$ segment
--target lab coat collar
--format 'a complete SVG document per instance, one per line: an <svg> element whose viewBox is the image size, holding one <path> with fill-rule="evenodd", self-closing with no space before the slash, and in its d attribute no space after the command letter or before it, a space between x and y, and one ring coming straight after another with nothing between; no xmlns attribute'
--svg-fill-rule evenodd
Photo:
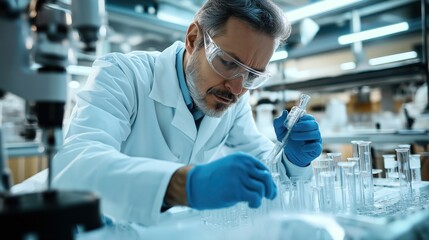
<svg viewBox="0 0 429 240"><path fill-rule="evenodd" d="M165 50L156 58L154 74L154 79L151 91L149 97L165 106L175 108L174 115L171 124L186 135L193 141L195 141L197 136L197 129L194 123L194 119L184 100L179 86L179 82L176 69L176 58L177 48L183 47L184 43L178 41Z"/></svg>
<svg viewBox="0 0 429 240"><path fill-rule="evenodd" d="M176 68L176 53L177 49L180 45L184 46L182 42L177 41L172 45L163 51L156 59L154 73L154 79L151 91L149 97L156 101L161 103L166 106L173 107L177 107L179 100L182 96L179 85L178 80Z"/></svg>
<svg viewBox="0 0 429 240"><path fill-rule="evenodd" d="M196 154L202 149L204 145L212 135L216 129L222 118L217 118L205 116L201 122L197 137L197 129L195 124L189 124L195 121L192 115L183 99L178 80L177 73L175 68L176 64L176 53L178 47L183 46L183 42L176 42L160 54L157 58L155 63L154 78L152 89L149 95L153 100L169 107L175 108L175 112L172 121L172 125L192 139L195 143L193 151Z"/></svg>

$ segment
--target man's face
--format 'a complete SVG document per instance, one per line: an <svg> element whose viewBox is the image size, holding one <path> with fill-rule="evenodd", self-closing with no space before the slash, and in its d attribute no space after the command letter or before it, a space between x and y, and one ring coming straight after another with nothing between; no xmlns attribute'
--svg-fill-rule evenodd
<svg viewBox="0 0 429 240"><path fill-rule="evenodd" d="M228 107L235 103L248 90L243 87L244 78L240 77L227 80L214 71L207 61L204 47L191 52L186 67L186 78L191 95L196 105L207 115L213 117L220 117ZM227 21L224 33L213 38L218 47L242 63L258 71L264 71L274 50L275 44L274 39L265 34L256 31L243 22L235 18L231 18ZM200 31L200 37L202 38L204 33Z"/></svg>

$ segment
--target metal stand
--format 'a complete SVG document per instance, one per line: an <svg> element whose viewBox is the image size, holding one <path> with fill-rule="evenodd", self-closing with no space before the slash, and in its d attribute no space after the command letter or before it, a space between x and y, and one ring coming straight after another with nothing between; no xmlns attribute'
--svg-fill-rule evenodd
<svg viewBox="0 0 429 240"><path fill-rule="evenodd" d="M99 199L93 194L88 192L52 190L51 185L52 158L59 140L55 135L55 129L61 129L65 104L67 97L67 75L66 68L69 64L69 52L72 47L70 35L71 31L70 12L54 4L55 1L40 0L33 4L26 1L0 0L0 31L2 35L0 39L0 70L1 75L0 88L0 97L6 92L11 92L34 104L37 116L38 126L45 132L46 138L42 139L48 159L49 174L47 191L16 195L9 191L11 184L9 178L5 148L0 143L0 219L1 239L36 239L40 240L61 239L73 239L77 228L81 227L85 230L91 230L102 226L99 205ZM91 48L93 42L96 42L104 8L104 0L72 0L72 8L74 28L78 30L80 36L87 48ZM27 41L30 36L30 23L35 30L35 43L29 52ZM41 67L36 70L31 67L34 62L38 63Z"/></svg>
<svg viewBox="0 0 429 240"><path fill-rule="evenodd" d="M15 195L10 192L11 182L11 175L8 167L6 150L3 144L2 137L2 132L0 127L0 171L1 176L0 191L0 219L1 233L6 239L15 240L29 239L30 236L40 240L52 240L60 239L65 240L74 239L74 235L77 231L79 227L86 231L95 229L102 226L99 204L99 198L92 193L80 191L74 191L52 190L50 187L51 177L49 177L48 190L41 192ZM52 158L55 147L52 143L55 143L52 136L46 139L51 141L44 141L50 169L51 168Z"/></svg>
<svg viewBox="0 0 429 240"><path fill-rule="evenodd" d="M5 192L9 192L11 185L12 185L11 180L11 176L9 168L8 169L7 155L5 151L3 139L3 134L1 126L0 129L0 182L0 193L4 191Z"/></svg>
<svg viewBox="0 0 429 240"><path fill-rule="evenodd" d="M428 53L427 26L427 11L426 13L427 7L427 0L421 0L421 17L422 23L421 21L422 27L422 46L423 44L422 51L422 60L423 74L423 78L425 81L428 87L427 88L427 96L428 102L424 111L424 113L429 113L429 74L428 70L429 66L428 61Z"/></svg>
<svg viewBox="0 0 429 240"><path fill-rule="evenodd" d="M2 231L2 235L7 239L28 239L29 236L36 237L30 239L48 240L61 239L63 240L74 239L74 235L80 226L85 231L97 229L102 226L99 210L99 199L93 194L86 192L53 190L48 191L32 193L20 195L4 195L0 197L0 224Z"/></svg>

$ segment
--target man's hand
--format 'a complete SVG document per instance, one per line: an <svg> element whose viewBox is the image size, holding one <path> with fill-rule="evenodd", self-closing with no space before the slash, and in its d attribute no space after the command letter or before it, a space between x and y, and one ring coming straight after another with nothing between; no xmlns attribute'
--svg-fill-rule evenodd
<svg viewBox="0 0 429 240"><path fill-rule="evenodd" d="M313 116L306 114L301 117L292 129L287 143L284 149L284 151L289 161L293 163L298 166L303 167L307 166L317 157L321 154L322 150L322 140L318 125ZM288 112L285 110L280 117L276 118L273 123L276 135L278 140L281 141L285 135L287 130L285 126L284 127L284 122L287 117Z"/></svg>
<svg viewBox="0 0 429 240"><path fill-rule="evenodd" d="M197 209L214 209L232 206L240 201L248 202L249 207L256 208L260 206L263 197L273 199L277 193L276 187L266 166L259 160L247 154L238 152L227 156L207 164L198 165L191 169L187 176L186 190L188 203L190 207Z"/></svg>

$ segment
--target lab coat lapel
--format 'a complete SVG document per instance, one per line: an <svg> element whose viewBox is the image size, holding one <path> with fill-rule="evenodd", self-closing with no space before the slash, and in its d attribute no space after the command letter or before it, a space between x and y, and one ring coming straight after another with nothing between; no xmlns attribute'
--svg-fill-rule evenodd
<svg viewBox="0 0 429 240"><path fill-rule="evenodd" d="M179 45L184 43L177 42L161 53L156 59L155 68L154 79L151 91L149 95L152 99L166 106L174 108L174 115L172 121L172 125L191 139L195 141L197 135L197 131L192 114L189 111L185 103L179 86L176 68L176 52Z"/></svg>
<svg viewBox="0 0 429 240"><path fill-rule="evenodd" d="M176 127L177 129L181 131L189 137L194 141L196 140L197 134L197 129L195 125L193 116L192 115L184 102L183 98L177 102L177 104L172 122L172 125Z"/></svg>
<svg viewBox="0 0 429 240"><path fill-rule="evenodd" d="M218 118L206 116L205 115L200 125L197 138L195 144L193 152L193 155L197 154L203 147L213 134L214 133L222 118Z"/></svg>

